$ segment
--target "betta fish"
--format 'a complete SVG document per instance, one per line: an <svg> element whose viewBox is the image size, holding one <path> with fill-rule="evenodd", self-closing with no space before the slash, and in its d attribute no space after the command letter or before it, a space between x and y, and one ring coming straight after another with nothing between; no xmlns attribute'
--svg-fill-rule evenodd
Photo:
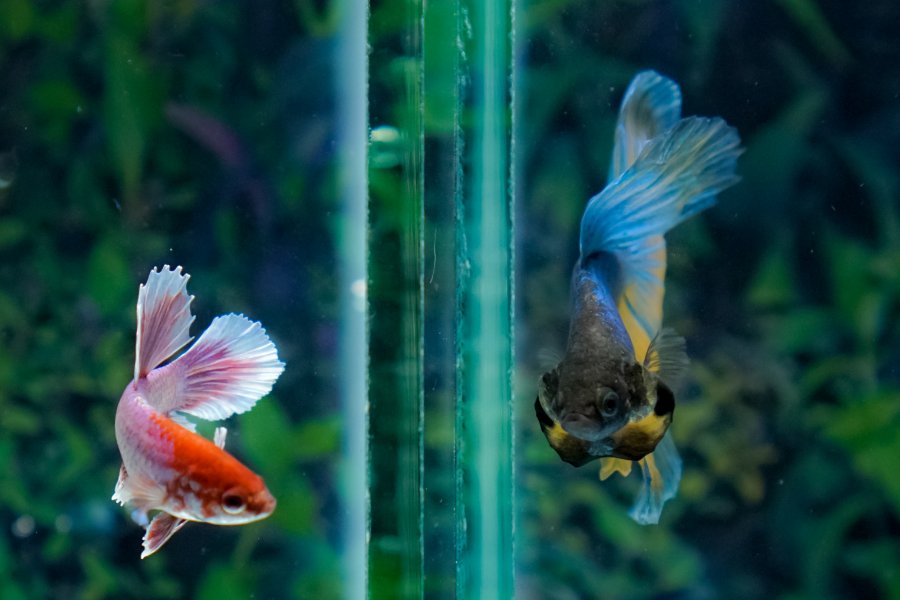
<svg viewBox="0 0 900 600"><path fill-rule="evenodd" d="M676 225L713 205L717 194L737 181L736 162L741 151L738 133L720 118L681 117L681 91L675 82L649 70L636 75L625 93L618 117L613 154L606 187L588 201L580 226L580 254L571 279L571 321L565 354L557 366L540 377L535 409L542 431L561 459L577 467L601 458L601 480L616 472L628 476L634 462L639 462L644 482L630 514L639 524L657 523L664 503L675 496L683 467L669 431L675 407L674 391L688 364L684 340L661 325L667 250L664 234Z"/></svg>
<svg viewBox="0 0 900 600"><path fill-rule="evenodd" d="M211 442L197 433L185 414L214 422L249 410L268 393L284 368L275 347L260 324L235 313L217 317L195 343L175 360L162 364L192 340L188 331L194 319L189 306L193 298L185 291L189 275L165 265L159 273L154 267L138 295L135 376L125 389L118 404L115 422L116 438L123 462L112 500L131 508L133 520L146 528L141 559L154 553L189 520L220 525L239 525L263 519L273 512L276 502L261 478L224 450L226 428L218 427ZM149 512L157 512L148 522Z"/></svg>

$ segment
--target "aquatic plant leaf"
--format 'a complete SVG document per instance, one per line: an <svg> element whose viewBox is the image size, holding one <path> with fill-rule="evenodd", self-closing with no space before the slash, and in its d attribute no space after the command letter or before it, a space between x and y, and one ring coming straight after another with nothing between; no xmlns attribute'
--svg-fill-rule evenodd
<svg viewBox="0 0 900 600"><path fill-rule="evenodd" d="M240 417L240 442L254 465L259 467L260 471L279 478L287 476L291 471L294 461L294 445L303 444L303 440L293 436L285 413L273 398L269 398L255 405L254 409Z"/></svg>
<svg viewBox="0 0 900 600"><path fill-rule="evenodd" d="M847 450L859 471L880 485L893 505L896 512L900 515L900 479L896 474L896 457L900 456L900 391L893 389L885 389L868 396L849 401L844 405L829 411L828 419L823 429L828 436Z"/></svg>
<svg viewBox="0 0 900 600"><path fill-rule="evenodd" d="M845 45L836 34L822 12L816 0L777 0L777 2L805 33L811 42L837 66L844 66L850 59L850 54Z"/></svg>
<svg viewBox="0 0 900 600"><path fill-rule="evenodd" d="M789 255L783 248L776 246L766 252L761 261L746 293L747 301L753 306L760 309L770 309L791 306L797 297L794 274Z"/></svg>
<svg viewBox="0 0 900 600"><path fill-rule="evenodd" d="M121 241L116 235L112 234L101 239L91 250L87 265L87 291L93 301L104 316L115 314L133 303L134 287L130 270L121 249Z"/></svg>
<svg viewBox="0 0 900 600"><path fill-rule="evenodd" d="M249 570L232 564L228 565L217 563L208 568L198 586L196 596L197 600L236 600L254 597L253 579Z"/></svg>

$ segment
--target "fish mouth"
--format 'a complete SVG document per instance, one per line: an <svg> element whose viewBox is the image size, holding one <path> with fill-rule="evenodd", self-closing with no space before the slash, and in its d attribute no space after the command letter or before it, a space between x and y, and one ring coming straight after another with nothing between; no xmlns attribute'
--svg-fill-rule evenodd
<svg viewBox="0 0 900 600"><path fill-rule="evenodd" d="M536 415L542 430L550 445L557 453L563 461L576 467L580 467L597 458L590 453L590 443L567 432L561 425L547 414L538 397L534 404Z"/></svg>

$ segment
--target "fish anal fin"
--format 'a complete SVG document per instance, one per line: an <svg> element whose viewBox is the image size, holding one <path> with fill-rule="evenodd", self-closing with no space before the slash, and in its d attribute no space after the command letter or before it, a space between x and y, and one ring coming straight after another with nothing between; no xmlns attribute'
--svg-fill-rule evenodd
<svg viewBox="0 0 900 600"><path fill-rule="evenodd" d="M143 538L143 550L141 554L141 559L148 557L158 551L187 521L164 512L160 512L153 518L148 527Z"/></svg>
<svg viewBox="0 0 900 600"><path fill-rule="evenodd" d="M167 367L170 372L165 375L177 378L177 393L164 405L158 401L154 402L158 410L165 412L176 410L205 420L216 421L250 410L258 400L268 393L284 369L284 364L278 358L276 347L260 324L240 315L230 314L216 318L190 349Z"/></svg>
<svg viewBox="0 0 900 600"><path fill-rule="evenodd" d="M658 523L665 503L676 496L682 473L682 462L670 434L668 432L659 443L653 453L649 454L639 462L643 476L642 487L629 513L632 519L643 525Z"/></svg>
<svg viewBox="0 0 900 600"><path fill-rule="evenodd" d="M194 319L190 312L190 304L194 297L187 295L186 285L190 275L183 274L180 266L173 270L166 264L160 272L153 268L148 277L147 283L140 285L137 306L137 325L135 371L135 380L146 375L190 341L189 328Z"/></svg>

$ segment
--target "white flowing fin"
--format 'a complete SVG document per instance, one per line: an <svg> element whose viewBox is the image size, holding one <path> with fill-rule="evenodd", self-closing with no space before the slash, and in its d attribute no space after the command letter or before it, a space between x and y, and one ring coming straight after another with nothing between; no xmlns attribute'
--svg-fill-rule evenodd
<svg viewBox="0 0 900 600"><path fill-rule="evenodd" d="M622 100L615 132L615 143L610 168L609 181L613 180L631 166L640 154L647 142L661 134L671 127L679 120L681 111L681 93L679 87L675 82L652 71L645 71L636 75L631 82Z"/></svg>
<svg viewBox="0 0 900 600"><path fill-rule="evenodd" d="M143 549L140 558L143 559L155 553L182 527L187 523L187 520L173 516L164 512L159 512L152 520L146 530L143 540Z"/></svg>
<svg viewBox="0 0 900 600"><path fill-rule="evenodd" d="M685 339L678 335L672 328L664 328L657 335L650 344L644 363L647 369L658 374L659 378L671 389L676 389L680 384L687 370L689 363Z"/></svg>
<svg viewBox="0 0 900 600"><path fill-rule="evenodd" d="M223 420L234 414L239 414L251 409L257 401L268 393L285 367L278 357L276 348L260 324L240 315L230 314L215 318L209 327L187 352L158 372L153 379L149 401L157 410L167 415L175 411L212 421Z"/></svg>
<svg viewBox="0 0 900 600"><path fill-rule="evenodd" d="M628 514L638 523L644 525L658 523L665 502L675 497L682 474L682 461L671 437L671 433L667 432L661 440L654 451L639 462L643 476L643 483L635 502Z"/></svg>
<svg viewBox="0 0 900 600"><path fill-rule="evenodd" d="M190 312L190 304L193 298L186 293L186 285L190 276L182 273L181 266L171 271L169 265L165 265L158 273L155 267L150 273L146 284L140 285L137 306L137 334L136 339L135 380L145 376L191 340L189 333L190 326L194 319Z"/></svg>

